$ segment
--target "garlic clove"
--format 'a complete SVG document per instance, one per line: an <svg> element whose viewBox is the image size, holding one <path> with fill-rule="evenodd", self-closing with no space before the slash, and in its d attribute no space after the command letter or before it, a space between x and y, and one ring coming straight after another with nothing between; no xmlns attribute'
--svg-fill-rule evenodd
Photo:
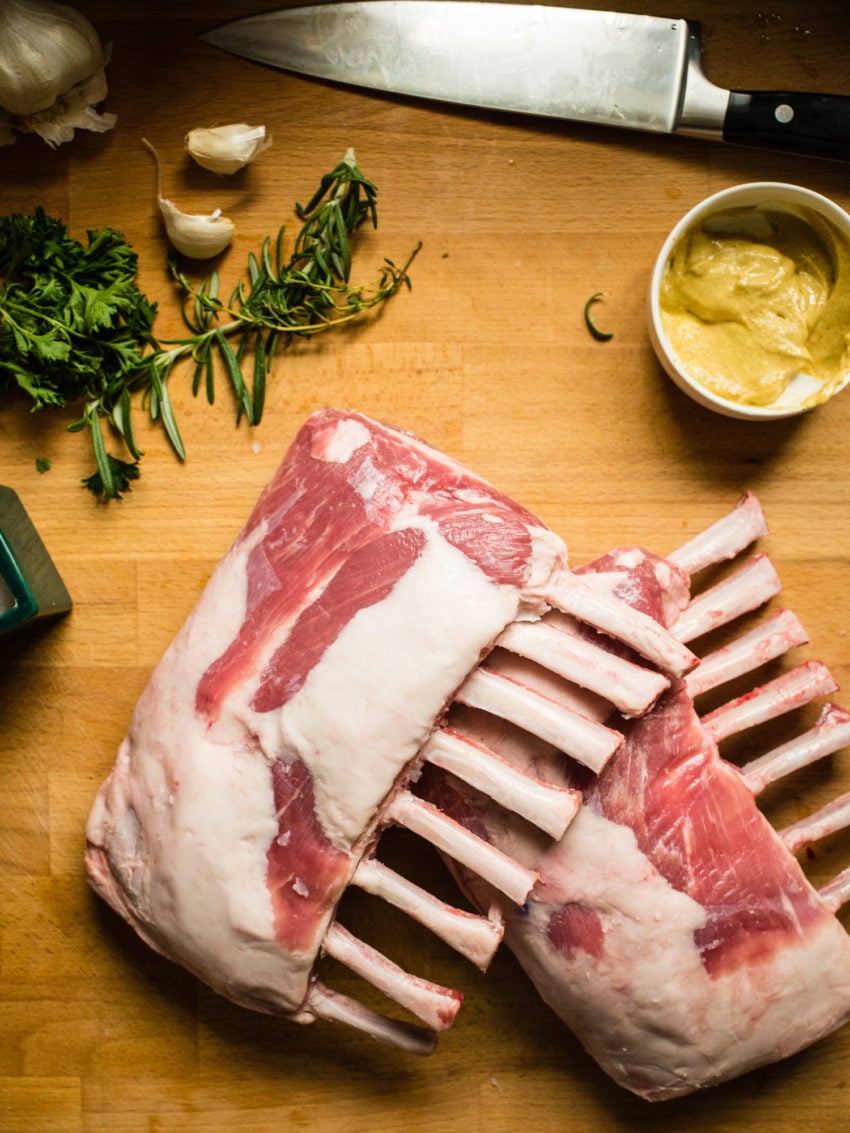
<svg viewBox="0 0 850 1133"><path fill-rule="evenodd" d="M207 259L217 255L229 245L235 232L235 225L217 209L210 215L184 213L169 200L159 197L159 208L164 219L166 231L170 241L177 251L192 259Z"/></svg>
<svg viewBox="0 0 850 1133"><path fill-rule="evenodd" d="M74 128L110 129L115 121L114 115L98 115L91 108L106 96L105 69L109 53L101 44L95 29L87 19L73 8L47 0L1 0L0 5L0 109L6 113L0 144L15 140L7 135L11 130L40 133L50 144L73 137ZM88 109L90 113L80 115L79 109Z"/></svg>
<svg viewBox="0 0 850 1133"><path fill-rule="evenodd" d="M183 212L170 200L163 198L161 187L161 167L158 153L149 141L143 137L142 143L154 157L157 172L156 195L158 204L170 242L178 252L192 259L207 259L217 255L229 245L235 233L235 225L217 209L211 214L191 214Z"/></svg>
<svg viewBox="0 0 850 1133"><path fill-rule="evenodd" d="M260 153L271 146L272 142L264 126L253 127L243 123L193 129L186 136L185 143L188 151L197 164L217 174L231 174L246 166Z"/></svg>

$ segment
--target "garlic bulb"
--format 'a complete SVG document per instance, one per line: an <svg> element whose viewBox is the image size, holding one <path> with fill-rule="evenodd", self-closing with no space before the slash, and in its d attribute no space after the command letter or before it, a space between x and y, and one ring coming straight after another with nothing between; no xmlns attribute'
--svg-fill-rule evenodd
<svg viewBox="0 0 850 1133"><path fill-rule="evenodd" d="M0 145L15 142L15 131L38 133L51 147L70 140L77 128L101 132L111 129L116 121L115 115L97 113L93 107L105 98L107 91L105 71L109 56L90 22L73 8L47 0L0 0Z"/></svg>
<svg viewBox="0 0 850 1133"><path fill-rule="evenodd" d="M260 153L271 146L271 138L267 137L265 126L253 127L240 123L207 128L196 128L188 133L185 140L187 151L200 166L219 174L231 174L246 166Z"/></svg>
<svg viewBox="0 0 850 1133"><path fill-rule="evenodd" d="M217 209L211 215L183 213L174 203L162 197L161 182L161 168L158 154L149 141L143 138L142 143L152 153L157 169L157 199L169 240L178 252L192 259L207 259L217 255L229 245L235 232L235 225Z"/></svg>

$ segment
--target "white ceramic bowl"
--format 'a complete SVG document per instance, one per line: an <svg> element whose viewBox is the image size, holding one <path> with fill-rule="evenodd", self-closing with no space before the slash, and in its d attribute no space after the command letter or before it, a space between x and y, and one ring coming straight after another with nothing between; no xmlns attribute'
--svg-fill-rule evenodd
<svg viewBox="0 0 850 1133"><path fill-rule="evenodd" d="M805 412L808 408L801 403L820 385L816 379L804 374L796 375L778 400L767 406L747 405L719 396L698 382L688 373L669 340L662 323L660 307L661 282L675 247L687 231L703 222L709 215L732 208L754 206L803 207L818 213L828 221L846 240L850 241L850 215L827 197L799 186L774 182L753 182L725 189L707 198L688 212L672 230L661 249L652 274L648 298L648 322L651 341L661 364L674 383L700 405L729 417L751 420L766 420L787 418ZM832 396L850 383L849 371Z"/></svg>

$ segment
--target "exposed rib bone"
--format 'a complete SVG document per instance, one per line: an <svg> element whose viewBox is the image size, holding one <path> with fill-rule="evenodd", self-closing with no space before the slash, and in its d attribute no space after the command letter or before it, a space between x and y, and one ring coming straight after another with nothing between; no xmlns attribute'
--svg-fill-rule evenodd
<svg viewBox="0 0 850 1133"><path fill-rule="evenodd" d="M698 659L682 642L651 617L629 606L621 600L597 590L573 574L564 574L545 596L549 603L560 610L629 645L645 658L656 663L663 671L681 677L698 663Z"/></svg>
<svg viewBox="0 0 850 1133"><path fill-rule="evenodd" d="M819 895L826 905L833 913L837 913L850 899L850 866L840 873L831 881L819 890Z"/></svg>
<svg viewBox="0 0 850 1133"><path fill-rule="evenodd" d="M527 819L554 838L560 838L578 811L581 802L580 793L551 785L522 772L484 745L470 740L452 729L441 729L434 733L424 750L425 760L450 772L495 800L503 806Z"/></svg>
<svg viewBox="0 0 850 1133"><path fill-rule="evenodd" d="M621 734L562 706L528 686L499 673L479 667L467 679L455 695L456 700L470 707L479 708L509 721L544 740L598 773L624 740Z"/></svg>
<svg viewBox="0 0 850 1133"><path fill-rule="evenodd" d="M401 790L391 800L385 816L392 822L404 827L423 837L437 848L468 867L519 905L523 903L538 877L534 872L527 869L487 842L473 834L430 804L412 795L407 790Z"/></svg>
<svg viewBox="0 0 850 1133"><path fill-rule="evenodd" d="M494 649L487 656L484 667L490 672L495 672L553 701L568 712L576 713L601 724L606 722L611 715L612 709L610 700L564 679L557 674L541 667L538 663L503 649ZM570 620L558 611L554 611L560 619Z"/></svg>
<svg viewBox="0 0 850 1133"><path fill-rule="evenodd" d="M824 707L816 724L803 734L743 766L740 771L753 794L758 794L771 783L796 770L834 753L850 743L850 712L840 705L831 702Z"/></svg>
<svg viewBox="0 0 850 1133"><path fill-rule="evenodd" d="M718 742L734 734L776 717L803 705L819 697L836 691L839 686L826 668L820 661L808 661L774 680L734 700L703 717L702 722L706 731Z"/></svg>
<svg viewBox="0 0 850 1133"><path fill-rule="evenodd" d="M767 620L727 645L705 656L698 667L686 676L685 683L689 695L694 698L704 692L717 687L762 665L797 646L805 644L808 640L808 635L797 617L789 610L778 610Z"/></svg>
<svg viewBox="0 0 850 1133"><path fill-rule="evenodd" d="M513 622L498 639L497 645L531 660L584 688L604 696L625 715L631 717L644 714L669 685L669 681L661 674L634 664L608 651L596 643L541 622Z"/></svg>
<svg viewBox="0 0 850 1133"><path fill-rule="evenodd" d="M741 498L733 511L717 521L667 557L688 575L693 576L705 567L735 557L757 538L769 532L760 504L752 492L748 491Z"/></svg>
<svg viewBox="0 0 850 1133"><path fill-rule="evenodd" d="M487 968L501 941L505 929L502 921L452 907L391 869L376 859L361 859L351 881L361 889L392 904L432 931L437 936L483 970Z"/></svg>
<svg viewBox="0 0 850 1133"><path fill-rule="evenodd" d="M367 1034L377 1041L408 1052L421 1055L430 1055L436 1047L437 1037L432 1030L422 1028L381 1015L346 995L333 991L317 980L313 985L304 1006L313 1017L344 1024Z"/></svg>
<svg viewBox="0 0 850 1133"><path fill-rule="evenodd" d="M672 632L683 641L690 642L707 632L726 624L741 615L757 608L781 591L781 583L775 570L765 554L760 552L753 556L745 566L735 574L702 592L693 599L673 625Z"/></svg>
<svg viewBox="0 0 850 1133"><path fill-rule="evenodd" d="M795 853L803 847L818 841L850 825L850 791L829 803L815 813L787 827L780 832L780 837L789 852Z"/></svg>
<svg viewBox="0 0 850 1133"><path fill-rule="evenodd" d="M360 940L336 922L329 927L323 942L324 951L376 987L388 997L414 1014L435 1031L445 1031L450 1027L464 998L460 992L440 986L406 972L373 947Z"/></svg>

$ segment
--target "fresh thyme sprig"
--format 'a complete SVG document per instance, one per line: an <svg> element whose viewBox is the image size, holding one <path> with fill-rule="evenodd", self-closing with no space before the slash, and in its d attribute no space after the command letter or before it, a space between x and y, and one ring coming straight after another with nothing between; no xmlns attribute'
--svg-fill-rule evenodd
<svg viewBox="0 0 850 1133"><path fill-rule="evenodd" d="M183 318L190 334L170 342L157 341L152 330L156 308L136 287L137 255L120 234L109 228L88 232L88 248L69 237L64 225L37 208L32 217L12 216L0 219L0 390L16 388L31 398L33 410L82 403L82 413L67 429L90 432L96 470L82 482L97 498L120 498L139 476L140 451L132 429L134 395L140 395L141 407L163 428L179 458L186 458L169 391L169 380L176 365L188 357L194 361L193 393L203 388L210 404L214 401L217 368L223 368L236 399L237 417L255 425L262 418L266 383L276 352L295 336L310 336L347 322L378 306L410 281L408 271L418 245L400 268L387 259L372 286L351 286L351 236L367 218L377 225L376 187L363 176L351 151L322 180L306 206L295 205L302 224L288 259L284 252L285 228L263 242L259 255L249 254L246 280L239 281L226 302L219 297L220 277L215 270L195 287L172 257L168 266L182 293ZM119 435L128 460L109 452L105 432Z"/></svg>

